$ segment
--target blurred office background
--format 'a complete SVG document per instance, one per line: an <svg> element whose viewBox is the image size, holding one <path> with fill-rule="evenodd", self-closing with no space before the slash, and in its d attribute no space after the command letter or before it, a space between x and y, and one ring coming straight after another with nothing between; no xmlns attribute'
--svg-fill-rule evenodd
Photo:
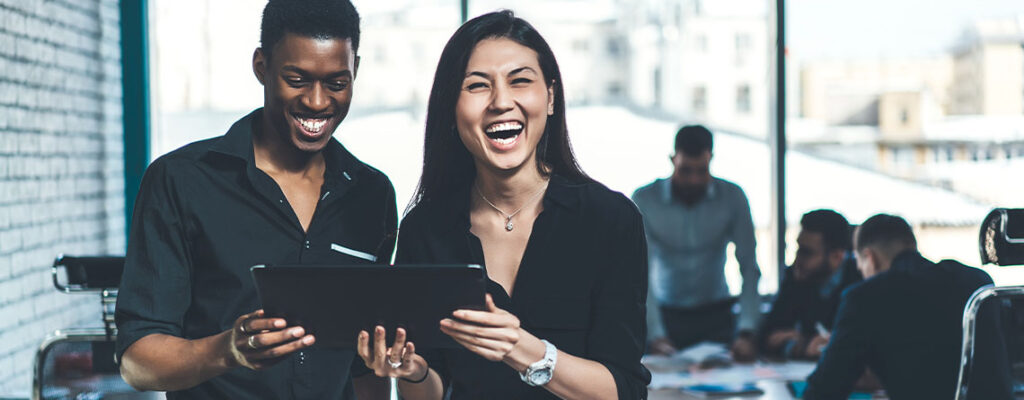
<svg viewBox="0 0 1024 400"><path fill-rule="evenodd" d="M561 67L567 94L570 134L583 168L592 176L625 195L656 178L669 176L673 137L680 124L702 123L716 132L712 174L739 184L749 197L757 233L762 295L776 292L779 272L792 257L800 215L815 208L833 208L856 224L879 211L902 215L915 225L923 255L933 259L952 258L978 266L977 229L989 208L1022 206L1024 166L1024 2L1012 0L878 0L847 1L788 0L785 7L784 73L777 74L776 2L763 0L662 0L520 1L468 0L467 17L506 7L534 24L552 45ZM56 254L124 254L128 212L141 165L191 141L222 135L233 121L262 104L262 89L251 73L251 56L258 43L262 0L148 0L145 20L126 21L118 0L0 0L0 393L24 393L30 385L34 347L53 329L99 322L99 303L54 292L49 267ZM462 20L463 4L457 0L356 0L363 21L360 65L352 111L334 135L359 158L387 173L395 184L400 210L410 198L419 176L425 106L440 50ZM133 84L122 92L122 77L148 72L147 115ZM1024 272L986 268L998 284L1024 283ZM122 37L142 41L142 53L122 49ZM739 270L730 266L726 273L733 291L739 293ZM147 61L143 65L122 57L126 54Z"/></svg>

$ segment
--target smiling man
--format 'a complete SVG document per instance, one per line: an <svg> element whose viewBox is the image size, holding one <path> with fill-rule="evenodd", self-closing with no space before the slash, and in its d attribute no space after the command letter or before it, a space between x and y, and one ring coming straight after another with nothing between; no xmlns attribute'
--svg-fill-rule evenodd
<svg viewBox="0 0 1024 400"><path fill-rule="evenodd" d="M359 17L353 6L345 0L271 0L263 12L261 46L253 53L253 73L264 88L264 106L237 121L224 136L193 143L157 159L148 167L135 205L125 267L117 308L118 337L117 352L123 378L137 389L168 391L169 399L255 398L350 399L356 390L372 388L375 378L349 379L369 372L350 350L320 348L306 329L279 318L267 318L262 312L248 268L258 264L347 264L388 263L394 246L397 218L394 190L386 175L357 160L332 136L348 112L358 67Z"/></svg>

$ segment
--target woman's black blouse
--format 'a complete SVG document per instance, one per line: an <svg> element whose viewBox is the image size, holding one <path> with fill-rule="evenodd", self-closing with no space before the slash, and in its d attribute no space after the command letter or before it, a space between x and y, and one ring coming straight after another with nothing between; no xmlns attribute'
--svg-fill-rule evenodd
<svg viewBox="0 0 1024 400"><path fill-rule="evenodd" d="M553 175L543 199L543 210L536 220L522 259L511 299L499 284L489 280L488 289L497 306L516 315L526 331L553 344L563 352L604 364L613 376L620 399L646 399L650 374L640 362L645 342L645 302L647 291L647 251L641 215L630 200L598 183L574 183ZM469 210L470 192L468 188L446 199L420 202L401 222L396 263L452 263L485 265L480 240L470 232ZM532 387L521 381L518 372L501 362L491 362L463 348L420 351L433 369L438 372L451 392L451 399L546 399L557 398L542 388ZM560 373L557 364L553 374Z"/></svg>

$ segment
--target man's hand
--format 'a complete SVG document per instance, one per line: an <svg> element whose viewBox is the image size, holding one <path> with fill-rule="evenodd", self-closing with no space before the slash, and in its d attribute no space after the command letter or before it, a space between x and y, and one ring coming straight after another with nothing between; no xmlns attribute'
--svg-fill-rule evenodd
<svg viewBox="0 0 1024 400"><path fill-rule="evenodd" d="M669 356L675 354L678 350L674 345L670 339L666 337L660 337L652 340L650 344L650 350L651 354Z"/></svg>
<svg viewBox="0 0 1024 400"><path fill-rule="evenodd" d="M241 316L235 322L231 331L228 351L234 364L255 370L266 368L280 361L282 357L296 351L309 347L316 341L312 335L307 335L302 327L295 327L287 328L286 320L279 318L266 318L263 310L258 310L252 313Z"/></svg>
<svg viewBox="0 0 1024 400"><path fill-rule="evenodd" d="M786 343L792 340L799 340L799 335L797 331L793 329L789 329L787 330L779 330L772 333L768 336L767 343L769 349L774 349L771 351L777 351L777 349L781 349Z"/></svg>
<svg viewBox="0 0 1024 400"><path fill-rule="evenodd" d="M829 338L820 334L813 337L808 343L803 353L803 357L811 359L818 359L829 342Z"/></svg>
<svg viewBox="0 0 1024 400"><path fill-rule="evenodd" d="M757 351L752 332L741 332L734 341L731 347L731 351L734 361L741 362L751 362L756 359Z"/></svg>

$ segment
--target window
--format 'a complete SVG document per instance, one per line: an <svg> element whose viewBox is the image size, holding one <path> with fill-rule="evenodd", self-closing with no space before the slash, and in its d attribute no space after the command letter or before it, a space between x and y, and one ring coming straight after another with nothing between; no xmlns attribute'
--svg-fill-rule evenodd
<svg viewBox="0 0 1024 400"><path fill-rule="evenodd" d="M815 157L792 153L787 156L787 218L791 226L802 213L817 208L834 208L856 224L881 211L902 216L915 227L922 254L933 260L948 258L978 266L977 230L983 216L998 204L1019 204L1019 192L1009 193L1005 188L1005 177L1021 175L1021 164L1001 161L1012 145L1001 138L1020 137L1015 131L1024 125L1023 49L1008 58L993 57L993 49L1003 48L1003 26L1019 39L1018 15L1024 14L1024 2L988 2L983 5L952 0L871 0L866 3L820 2L789 3L787 22L787 49L798 49L787 56L790 104L794 108L787 118L789 146L814 150ZM1018 282L1024 277L1024 270L989 270L997 285ZM895 130L880 127L889 114L880 113L882 98L899 99L900 110L891 116ZM888 9L918 10L926 7L932 18L906 19L906 14L879 12ZM861 193L887 193L880 196L850 192L846 195L819 196L814 193L842 193L854 178L858 187L869 188ZM875 26L870 32L856 30L867 19ZM805 173L799 171L823 168L827 161L832 163L827 172ZM855 173L854 166L859 164L868 168ZM796 244L788 240L787 250Z"/></svg>
<svg viewBox="0 0 1024 400"><path fill-rule="evenodd" d="M707 104L707 92L705 86L699 86L692 89L692 103L691 107L693 112L698 115L700 115L706 112Z"/></svg>
<svg viewBox="0 0 1024 400"><path fill-rule="evenodd" d="M750 112L751 108L750 97L750 87L751 86L744 84L737 87L736 94L736 108L737 112L745 114Z"/></svg>

